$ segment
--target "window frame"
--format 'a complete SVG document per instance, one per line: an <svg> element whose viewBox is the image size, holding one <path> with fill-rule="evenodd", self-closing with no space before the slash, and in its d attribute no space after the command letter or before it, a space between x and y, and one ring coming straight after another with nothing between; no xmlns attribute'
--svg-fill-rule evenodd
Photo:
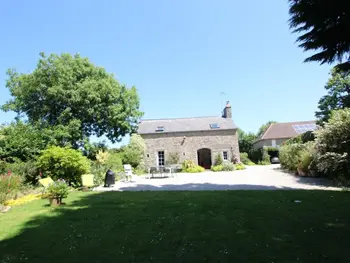
<svg viewBox="0 0 350 263"><path fill-rule="evenodd" d="M229 160L228 151L223 151L222 153L223 159L224 161L228 161ZM226 154L226 158L225 160L225 156Z"/></svg>
<svg viewBox="0 0 350 263"><path fill-rule="evenodd" d="M165 165L165 152L164 150L161 150L157 151L157 166L162 167L166 166ZM161 159L160 153L163 153L163 155ZM160 161L162 158L162 163L163 163L161 166Z"/></svg>

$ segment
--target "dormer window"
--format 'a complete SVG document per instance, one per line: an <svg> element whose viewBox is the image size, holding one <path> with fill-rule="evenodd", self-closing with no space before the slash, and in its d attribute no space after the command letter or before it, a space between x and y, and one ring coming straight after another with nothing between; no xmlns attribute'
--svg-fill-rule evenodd
<svg viewBox="0 0 350 263"><path fill-rule="evenodd" d="M214 123L210 124L210 126L211 129L216 129L220 128L219 124L217 123Z"/></svg>
<svg viewBox="0 0 350 263"><path fill-rule="evenodd" d="M164 126L159 126L156 128L156 132L163 132L164 130Z"/></svg>

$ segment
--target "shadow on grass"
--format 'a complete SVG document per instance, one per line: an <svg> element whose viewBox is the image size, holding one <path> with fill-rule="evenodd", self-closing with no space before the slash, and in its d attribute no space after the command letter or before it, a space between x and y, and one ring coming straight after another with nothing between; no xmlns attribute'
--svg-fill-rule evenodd
<svg viewBox="0 0 350 263"><path fill-rule="evenodd" d="M121 191L212 191L235 190L293 190L293 188L285 187L280 187L263 185L241 184L222 184L204 183L170 184L165 184L157 186L152 184L136 183L137 184L128 186L126 183L125 186L117 188Z"/></svg>
<svg viewBox="0 0 350 263"><path fill-rule="evenodd" d="M54 209L43 206L43 200L36 201L27 206L39 211L40 215L29 219L23 223L18 232L4 240L0 241L0 262L52 262L225 262L295 262L297 258L302 262L328 262L332 260L348 263L347 242L350 231L348 223L350 211L342 209L350 204L350 196L339 192L313 191L178 191L157 192L84 192L72 193L64 206ZM25 207L15 208L1 219L19 220ZM325 227L325 223L332 225L343 226L337 228ZM294 203L295 199L302 200L302 203ZM192 183L187 188L196 187ZM248 186L258 188L266 186ZM1 220L0 227L5 227Z"/></svg>

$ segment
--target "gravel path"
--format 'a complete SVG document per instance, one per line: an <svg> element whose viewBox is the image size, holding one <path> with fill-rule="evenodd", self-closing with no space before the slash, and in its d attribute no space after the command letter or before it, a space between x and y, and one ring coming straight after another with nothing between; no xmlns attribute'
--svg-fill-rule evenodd
<svg viewBox="0 0 350 263"><path fill-rule="evenodd" d="M339 190L339 188L331 187L331 181L321 178L308 178L295 176L281 171L278 165L271 165L267 166L253 166L249 167L245 170L229 172L222 172L216 173L209 171L197 174L192 174L180 173L174 178L156 178L148 179L143 176L137 177L135 182L117 182L115 186L110 188L98 187L93 190L98 191L145 191L150 190L154 191L171 190L236 190L240 189L245 190L260 190L305 189L334 190Z"/></svg>

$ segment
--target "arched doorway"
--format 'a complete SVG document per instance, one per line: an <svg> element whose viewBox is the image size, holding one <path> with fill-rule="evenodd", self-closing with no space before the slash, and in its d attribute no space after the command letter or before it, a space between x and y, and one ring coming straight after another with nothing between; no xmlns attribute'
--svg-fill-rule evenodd
<svg viewBox="0 0 350 263"><path fill-rule="evenodd" d="M197 152L198 165L199 165L205 168L206 169L210 169L212 164L211 157L211 150L207 148L201 148L203 149L199 149Z"/></svg>

